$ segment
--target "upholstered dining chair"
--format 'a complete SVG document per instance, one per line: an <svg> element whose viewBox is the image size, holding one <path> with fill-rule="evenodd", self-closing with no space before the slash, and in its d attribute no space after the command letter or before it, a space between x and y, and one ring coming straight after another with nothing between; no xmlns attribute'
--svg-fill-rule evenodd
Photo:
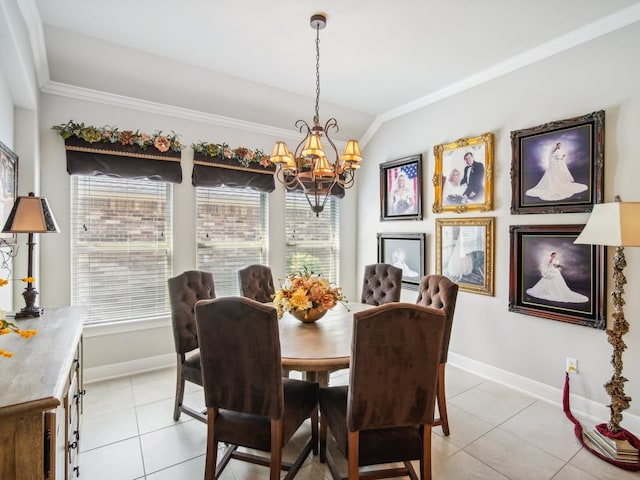
<svg viewBox="0 0 640 480"><path fill-rule="evenodd" d="M226 297L198 302L195 309L200 348L208 426L205 466L205 480L211 480L218 477L231 459L238 459L270 467L270 480L279 479L281 470L287 470L286 479L293 479L311 450L316 455L318 446L318 384L282 377L281 355L277 313L275 308L244 297ZM294 462L290 464L282 461L282 449L307 418L311 421L311 434ZM227 450L216 467L219 441L228 444ZM239 450L238 446L270 453L269 457Z"/></svg>
<svg viewBox="0 0 640 480"><path fill-rule="evenodd" d="M168 279L168 288L171 307L171 315L175 347L177 358L177 373L174 411L173 420L178 420L182 412L206 423L206 418L202 413L183 404L186 380L202 387L202 380L197 333L194 310L195 305L198 300L215 298L215 290L213 273L193 270L184 272L174 277Z"/></svg>
<svg viewBox="0 0 640 480"><path fill-rule="evenodd" d="M254 264L245 267L238 270L238 276L241 295L263 303L271 302L275 291L271 268L267 266L258 264Z"/></svg>
<svg viewBox="0 0 640 480"><path fill-rule="evenodd" d="M441 425L444 435L449 435L450 431L447 414L445 384L445 368L447 361L454 314L458 290L458 285L446 277L441 275L426 275L419 282L417 304L444 310L446 320L444 336L438 375L438 389L437 400L439 416L434 422L434 426Z"/></svg>
<svg viewBox="0 0 640 480"><path fill-rule="evenodd" d="M361 303L364 303L376 306L387 303L400 301L402 283L402 269L386 263L378 263L365 266L364 271L363 285L361 297Z"/></svg>
<svg viewBox="0 0 640 480"><path fill-rule="evenodd" d="M348 386L320 388L321 425L320 430L320 460L327 463L334 479L385 478L404 476L417 479L411 460L420 460L420 479L431 479L431 433L437 387L437 375L445 324L444 311L409 303L397 302L354 313L351 361ZM328 432L331 432L338 450L346 457L348 465L348 477L342 477L337 468L335 460L327 448ZM368 470L360 475L360 467L402 462L404 467L386 466L381 470Z"/></svg>

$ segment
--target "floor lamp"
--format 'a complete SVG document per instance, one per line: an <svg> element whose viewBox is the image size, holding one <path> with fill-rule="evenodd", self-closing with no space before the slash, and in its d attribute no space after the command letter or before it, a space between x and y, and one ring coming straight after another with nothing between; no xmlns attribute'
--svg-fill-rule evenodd
<svg viewBox="0 0 640 480"><path fill-rule="evenodd" d="M48 233L60 231L46 198L35 197L33 191L26 196L21 196L17 198L2 231L4 233L28 233L28 261L27 286L23 294L26 305L20 312L16 312L15 318L22 318L39 317L44 310L35 305L38 292L33 285L33 254L35 245L34 238L34 233Z"/></svg>
<svg viewBox="0 0 640 480"><path fill-rule="evenodd" d="M628 408L632 398L624 394L624 383L628 380L622 376L623 363L622 355L626 347L622 336L629 331L629 325L625 318L623 309L624 301L623 295L626 279L623 273L626 263L624 252L624 247L633 246L640 246L640 202L621 202L620 198L616 196L615 202L595 205L586 225L574 243L610 246L615 246L614 263L613 268L614 288L611 295L611 299L614 309L612 314L613 322L611 328L607 329L608 341L613 347L611 362L614 372L611 378L604 386L611 399L610 410L610 419L605 429L603 425L595 428L603 435L609 437L620 437L625 431L620 425L622 418L622 411Z"/></svg>

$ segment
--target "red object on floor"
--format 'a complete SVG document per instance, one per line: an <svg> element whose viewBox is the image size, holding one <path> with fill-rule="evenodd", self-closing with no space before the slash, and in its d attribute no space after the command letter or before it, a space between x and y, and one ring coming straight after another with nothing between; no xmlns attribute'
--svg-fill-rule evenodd
<svg viewBox="0 0 640 480"><path fill-rule="evenodd" d="M563 410L568 419L574 424L574 431L577 438L583 447L599 458L619 468L631 471L640 471L640 463L628 463L618 461L601 453L590 446L584 441L583 432L583 428L579 421L574 417L570 410L569 399L569 374L566 372L563 394ZM602 434L615 439L626 440L630 442L635 447L640 449L640 439L627 430L623 429L616 433L609 432L607 428L607 424L598 424L595 428Z"/></svg>

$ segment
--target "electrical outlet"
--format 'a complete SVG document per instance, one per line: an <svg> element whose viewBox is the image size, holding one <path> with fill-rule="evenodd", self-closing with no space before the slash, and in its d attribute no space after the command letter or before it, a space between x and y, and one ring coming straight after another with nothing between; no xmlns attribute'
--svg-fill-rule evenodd
<svg viewBox="0 0 640 480"><path fill-rule="evenodd" d="M567 357L566 362L566 372L571 373L578 373L577 359L569 357Z"/></svg>

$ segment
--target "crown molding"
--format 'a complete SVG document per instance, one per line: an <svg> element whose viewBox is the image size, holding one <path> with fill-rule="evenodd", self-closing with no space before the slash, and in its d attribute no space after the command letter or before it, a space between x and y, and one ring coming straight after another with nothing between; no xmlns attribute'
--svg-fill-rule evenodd
<svg viewBox="0 0 640 480"><path fill-rule="evenodd" d="M439 90L381 114L376 117L365 133L361 141L363 148L368 143L383 123L402 116L479 85L527 66L632 24L640 21L640 2L586 25L517 55Z"/></svg>
<svg viewBox="0 0 640 480"><path fill-rule="evenodd" d="M153 114L163 115L220 126L226 127L288 139L299 139L301 133L296 130L290 130L237 119L233 118L150 101L105 92L57 82L49 81L42 89L43 93L103 104L116 107L127 108Z"/></svg>
<svg viewBox="0 0 640 480"><path fill-rule="evenodd" d="M41 89L50 79L42 22L37 5L35 0L17 0L17 4L28 31L32 54L39 88Z"/></svg>

